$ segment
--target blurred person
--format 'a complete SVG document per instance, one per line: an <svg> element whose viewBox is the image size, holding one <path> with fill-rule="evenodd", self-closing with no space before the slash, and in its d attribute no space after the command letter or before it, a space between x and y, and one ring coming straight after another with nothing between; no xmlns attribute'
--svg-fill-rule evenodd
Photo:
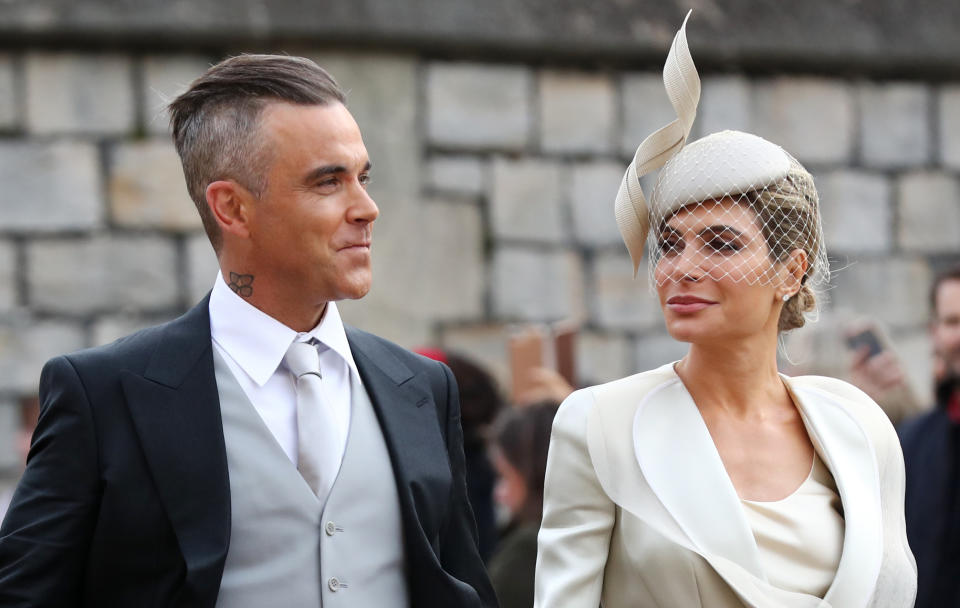
<svg viewBox="0 0 960 608"><path fill-rule="evenodd" d="M670 335L691 346L681 361L572 394L556 414L549 453L536 574L537 608L655 607L906 607L914 605L916 568L906 540L903 515L904 464L894 428L875 402L854 386L829 377L787 377L778 373L776 356L779 334L801 326L816 303L812 284L829 276L813 177L782 148L753 135L725 130L686 145L701 88L681 27L664 67L664 80L678 119L644 140L627 172L616 201L617 222L637 269L648 241L651 274ZM662 166L648 206L639 184L639 176Z"/></svg>
<svg viewBox="0 0 960 608"><path fill-rule="evenodd" d="M26 468L0 532L0 604L4 606L141 606L242 607L287 606L467 607L496 606L495 596L478 553L475 527L467 500L457 387L449 368L342 323L334 301L361 298L370 290L372 226L380 211L367 192L372 167L359 130L335 81L311 60L287 56L242 55L214 65L171 104L173 134L190 192L221 265L211 293L182 317L104 346L54 358L45 365L40 382L41 412Z"/></svg>
<svg viewBox="0 0 960 608"><path fill-rule="evenodd" d="M546 401L553 401L560 403L576 389L564 376L554 369L541 366L524 369L525 377L524 390L517 395L514 401L516 406L521 407Z"/></svg>
<svg viewBox="0 0 960 608"><path fill-rule="evenodd" d="M936 405L932 410L904 422L899 428L906 466L906 522L908 539L916 557L918 573L918 592L916 606L922 608L960 605L960 264L939 275L932 284L930 300L933 317L929 328L935 356L934 376Z"/></svg>
<svg viewBox="0 0 960 608"><path fill-rule="evenodd" d="M415 352L444 363L450 368L458 385L461 408L461 425L463 430L466 480L468 496L477 525L479 551L485 562L489 560L497 541L496 516L493 497L496 474L488 456L487 439L489 427L502 408L502 400L496 382L488 372L465 355L434 348L420 348Z"/></svg>
<svg viewBox="0 0 960 608"><path fill-rule="evenodd" d="M490 577L502 608L531 608L534 597L534 577L537 549L537 536L542 515L544 480L551 428L558 406L557 401L545 401L508 410L497 420L491 442L491 451L499 477L496 488L496 499L510 513L510 519L496 552L489 563Z"/></svg>
<svg viewBox="0 0 960 608"><path fill-rule="evenodd" d="M895 425L927 409L916 396L900 360L886 341L880 341L878 327L872 323L854 323L845 328L847 344L853 349L849 365L849 380L876 401ZM867 344L858 344L859 337L868 337Z"/></svg>

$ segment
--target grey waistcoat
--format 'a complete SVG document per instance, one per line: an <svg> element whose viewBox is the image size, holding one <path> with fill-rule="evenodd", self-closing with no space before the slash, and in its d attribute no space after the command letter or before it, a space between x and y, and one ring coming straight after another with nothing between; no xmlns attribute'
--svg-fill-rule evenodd
<svg viewBox="0 0 960 608"><path fill-rule="evenodd" d="M351 374L351 417L346 448L339 473L324 506L319 502L264 423L215 347L214 361L227 455L231 498L231 537L218 599L217 608L262 608L268 606L301 607L406 608L409 604L406 580L400 510L392 465L374 409L362 384Z"/></svg>

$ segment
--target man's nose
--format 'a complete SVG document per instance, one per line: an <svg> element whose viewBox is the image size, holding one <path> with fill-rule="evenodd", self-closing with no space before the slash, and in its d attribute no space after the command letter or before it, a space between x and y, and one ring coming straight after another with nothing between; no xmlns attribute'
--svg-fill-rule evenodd
<svg viewBox="0 0 960 608"><path fill-rule="evenodd" d="M377 205L365 188L358 184L354 195L354 199L349 210L349 220L353 222L366 223L371 223L379 216L379 210Z"/></svg>

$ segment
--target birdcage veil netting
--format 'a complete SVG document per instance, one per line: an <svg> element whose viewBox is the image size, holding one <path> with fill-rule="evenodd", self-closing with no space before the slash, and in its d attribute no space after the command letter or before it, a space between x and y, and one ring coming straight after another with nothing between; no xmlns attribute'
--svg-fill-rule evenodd
<svg viewBox="0 0 960 608"><path fill-rule="evenodd" d="M802 259L807 265L801 281L811 286L828 282L829 270L823 241L817 193L811 175L781 147L755 135L734 131L721 131L687 144L687 138L695 118L700 95L700 81L686 42L686 19L673 41L662 75L668 96L678 118L646 138L640 145L632 163L627 168L615 204L616 219L637 273L646 243L652 284L680 280L697 274L719 279L778 286L797 277L791 270ZM660 169L649 202L639 184L639 177Z"/></svg>
<svg viewBox="0 0 960 608"><path fill-rule="evenodd" d="M823 281L829 272L822 240L817 194L812 177L799 162L778 146L754 135L733 131L722 131L688 144L660 170L648 205L648 256L651 278L657 283L682 280L693 274L702 274L713 279L777 286L796 279L789 273L790 263L806 263L805 281L811 277L816 284Z"/></svg>

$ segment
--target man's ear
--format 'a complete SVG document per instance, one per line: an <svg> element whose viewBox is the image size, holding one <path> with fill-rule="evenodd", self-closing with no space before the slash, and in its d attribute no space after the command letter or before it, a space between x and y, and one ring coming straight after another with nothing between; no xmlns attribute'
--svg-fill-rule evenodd
<svg viewBox="0 0 960 608"><path fill-rule="evenodd" d="M231 234L242 238L249 236L249 228L248 224L250 217L249 208L253 199L250 193L242 186L231 180L221 180L210 183L207 187L205 193L206 202L221 230L225 234Z"/></svg>

